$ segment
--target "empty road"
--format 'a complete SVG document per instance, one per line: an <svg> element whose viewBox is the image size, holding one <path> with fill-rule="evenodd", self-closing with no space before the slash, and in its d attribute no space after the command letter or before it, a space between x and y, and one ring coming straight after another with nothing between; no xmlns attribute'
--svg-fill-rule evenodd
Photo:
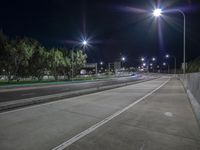
<svg viewBox="0 0 200 150"><path fill-rule="evenodd" d="M12 88L10 87L1 87L0 90L0 103L3 102L13 101L17 100L26 99L30 98L43 96L57 94L67 92L76 91L98 87L111 85L115 85L128 82L133 82L141 80L147 78L144 76L130 76L128 77L124 77L108 79L91 81L81 82L75 83L77 82L72 83L54 84L49 84L51 85L45 84L37 85L33 86L17 87Z"/></svg>
<svg viewBox="0 0 200 150"><path fill-rule="evenodd" d="M52 102L0 113L0 149L5 150L66 150L123 150L196 150L200 149L200 131L196 120L186 94L182 85L179 80L163 76L162 78L157 79L141 83L123 87L96 93L70 98Z"/></svg>

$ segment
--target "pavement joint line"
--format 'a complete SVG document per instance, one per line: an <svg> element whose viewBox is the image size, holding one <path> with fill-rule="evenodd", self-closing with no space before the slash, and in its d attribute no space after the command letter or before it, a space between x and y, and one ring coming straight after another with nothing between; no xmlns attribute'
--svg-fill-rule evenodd
<svg viewBox="0 0 200 150"><path fill-rule="evenodd" d="M125 123L119 122L119 124L123 124L125 126L131 127L143 130L150 132L157 133L165 135L172 136L185 139L195 141L193 142L198 142L198 139L188 137L184 136L176 135L177 134L172 134L164 132L162 132L150 129L143 127L138 126Z"/></svg>
<svg viewBox="0 0 200 150"><path fill-rule="evenodd" d="M145 99L154 93L170 81L171 78L168 79L168 80L163 83L158 87L147 94L141 98L132 103L121 110L120 110L113 114L101 121L85 130L69 139L56 147L51 150L63 150L72 144L89 134L94 131L98 128L102 126L108 122L121 114L138 103Z"/></svg>

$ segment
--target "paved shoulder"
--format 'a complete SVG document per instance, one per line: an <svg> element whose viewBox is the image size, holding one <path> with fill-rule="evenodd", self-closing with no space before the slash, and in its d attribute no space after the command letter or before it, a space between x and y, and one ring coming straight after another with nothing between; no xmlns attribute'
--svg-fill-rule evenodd
<svg viewBox="0 0 200 150"><path fill-rule="evenodd" d="M110 122L66 148L72 150L109 150L111 149L120 150L124 149L129 150L137 149L135 150L196 150L200 149L200 131L198 127L197 122L193 113L189 102L186 94L181 84L178 80L174 79L169 82L169 83L152 95L145 100L132 107L118 117L114 119Z"/></svg>

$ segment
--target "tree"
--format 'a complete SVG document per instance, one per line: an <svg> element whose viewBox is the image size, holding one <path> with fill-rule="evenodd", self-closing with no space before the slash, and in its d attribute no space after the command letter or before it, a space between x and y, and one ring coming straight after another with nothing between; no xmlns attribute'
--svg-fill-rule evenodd
<svg viewBox="0 0 200 150"><path fill-rule="evenodd" d="M21 77L32 77L41 80L45 74L50 73L54 76L57 81L59 75L63 75L69 79L71 75L71 68L73 64L75 76L79 72L86 62L87 55L80 50L70 53L69 51L62 49L58 49L52 48L49 52L37 41L33 39L29 38L22 38L18 37L14 39L10 39L6 36L0 30L0 74L6 75L9 81L15 79L20 80ZM72 57L70 57L73 56L73 60Z"/></svg>
<svg viewBox="0 0 200 150"><path fill-rule="evenodd" d="M16 75L17 78L22 77L26 77L30 76L29 70L30 64L30 60L34 52L38 45L38 42L32 39L26 38L18 39L18 37L15 41L15 45L17 52L15 58Z"/></svg>
<svg viewBox="0 0 200 150"><path fill-rule="evenodd" d="M80 50L76 50L78 51L74 52L73 57L73 63L72 61L75 75L80 73L80 69L86 64L87 55L82 52L84 51Z"/></svg>
<svg viewBox="0 0 200 150"><path fill-rule="evenodd" d="M49 52L46 51L45 47L41 46L37 41L33 44L35 44L35 48L32 56L29 61L29 74L33 77L39 79L37 80L42 80L44 75L47 74L49 66L48 64L48 60Z"/></svg>
<svg viewBox="0 0 200 150"><path fill-rule="evenodd" d="M5 63L5 58L4 57L6 53L5 50L5 46L7 42L7 37L4 35L2 30L0 30L0 75L6 75L4 74L5 72L5 65L6 61Z"/></svg>
<svg viewBox="0 0 200 150"><path fill-rule="evenodd" d="M198 57L194 60L190 62L189 62L187 70L187 72L200 72L200 56Z"/></svg>
<svg viewBox="0 0 200 150"><path fill-rule="evenodd" d="M50 69L52 75L54 76L55 80L58 80L58 74L59 76L62 72L62 68L66 66L65 59L64 61L63 53L58 49L52 48L54 49L51 49L49 54L48 61Z"/></svg>
<svg viewBox="0 0 200 150"><path fill-rule="evenodd" d="M71 61L70 57L71 55L67 50L63 49L62 50L63 56L65 63L65 64L62 69L65 80L67 75L68 80L70 80L71 74Z"/></svg>
<svg viewBox="0 0 200 150"><path fill-rule="evenodd" d="M2 31L0 33L0 63L1 69L7 77L9 82L11 80L16 69L15 68L15 60L16 50L13 44L13 41L11 41L4 35Z"/></svg>

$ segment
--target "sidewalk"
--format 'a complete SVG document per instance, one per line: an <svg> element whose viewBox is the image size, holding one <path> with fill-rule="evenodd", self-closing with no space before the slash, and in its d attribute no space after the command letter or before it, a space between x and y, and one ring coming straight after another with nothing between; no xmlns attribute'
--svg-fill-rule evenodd
<svg viewBox="0 0 200 150"><path fill-rule="evenodd" d="M143 101L142 101L131 108L127 111L111 121L105 125L99 128L90 134L76 142L67 148L65 149L75 150L73 149L80 150L110 150L108 149L120 150L124 149L125 150L200 150L200 130L193 112L190 103L182 85L179 80L173 79L163 87Z"/></svg>

